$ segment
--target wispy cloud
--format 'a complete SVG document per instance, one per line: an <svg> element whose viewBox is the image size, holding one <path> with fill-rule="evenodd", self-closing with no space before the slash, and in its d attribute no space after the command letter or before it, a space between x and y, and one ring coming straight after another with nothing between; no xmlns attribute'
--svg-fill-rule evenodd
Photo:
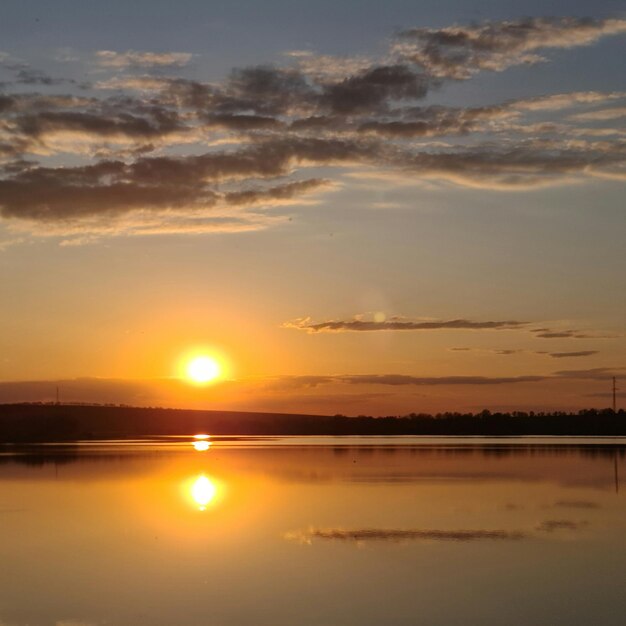
<svg viewBox="0 0 626 626"><path fill-rule="evenodd" d="M281 387L291 388L338 384L351 385L377 385L397 387L402 386L470 386L503 385L546 382L568 379L577 380L609 380L614 376L622 376L626 371L626 367L607 367L578 370L561 370L551 374L539 375L499 376L472 376L468 375L448 376L418 376L399 374L352 374L285 376L277 378L275 383Z"/></svg>
<svg viewBox="0 0 626 626"><path fill-rule="evenodd" d="M311 543L316 539L354 543L371 542L437 541L454 542L466 542L486 540L500 540L515 541L527 538L527 533L520 531L496 530L441 530L419 529L380 529L372 528L348 530L339 528L308 528L310 529L290 532L285 534L285 539L302 543Z"/></svg>
<svg viewBox="0 0 626 626"><path fill-rule="evenodd" d="M617 119L626 117L626 107L615 107L613 108L607 108L583 113L579 113L571 116L570 119L577 121L601 121Z"/></svg>
<svg viewBox="0 0 626 626"><path fill-rule="evenodd" d="M403 31L394 47L395 54L421 66L430 74L443 78L466 79L479 70L502 71L513 65L532 64L546 60L537 51L552 48L570 48L589 45L603 37L626 32L626 20L615 19L601 20L582 18L563 17L559 18L528 18L518 21L488 22L474 26L455 26L439 29L416 28Z"/></svg>
<svg viewBox="0 0 626 626"><path fill-rule="evenodd" d="M329 384L366 385L377 385L397 387L402 386L469 386L502 385L540 382L546 380L548 376L538 375L508 376L439 376L433 377L396 374L356 374L354 375L330 375L288 376L278 379L277 383L282 386L295 387L312 387Z"/></svg>
<svg viewBox="0 0 626 626"><path fill-rule="evenodd" d="M619 335L568 329L532 328L530 322L517 320L475 321L460 318L445 320L438 320L411 318L400 316L387 316L381 312L372 315L355 315L352 319L316 321L309 317L299 318L283 323L284 328L299 330L313 334L329 332L334 333L351 332L457 330L486 331L496 330L528 332L541 339L602 339L617 338ZM560 352L539 351L535 354L545 354L556 358L579 357L590 356L598 352L594 350ZM521 349L491 349L490 352L501 355L509 355L521 352ZM451 347L452 351L485 350L466 347Z"/></svg>
<svg viewBox="0 0 626 626"><path fill-rule="evenodd" d="M191 59L193 55L185 52L147 52L128 50L130 51L121 52L109 50L101 50L96 52L96 61L99 66L121 69L131 67L180 67L186 65Z"/></svg>
<svg viewBox="0 0 626 626"><path fill-rule="evenodd" d="M309 318L302 318L284 323L282 327L306 331L310 333L327 332L360 332L383 331L417 331L448 330L511 330L525 327L527 322L510 320L506 321L473 321L462 319L421 321L398 317L393 317L379 321L375 320L367 320L358 317L348 320L332 320L321 322L314 322Z"/></svg>

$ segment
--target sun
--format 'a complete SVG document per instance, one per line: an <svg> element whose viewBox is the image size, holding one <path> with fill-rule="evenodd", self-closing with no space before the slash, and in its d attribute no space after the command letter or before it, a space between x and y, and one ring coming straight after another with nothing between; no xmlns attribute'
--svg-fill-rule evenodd
<svg viewBox="0 0 626 626"><path fill-rule="evenodd" d="M221 368L219 362L214 358L207 356L198 356L189 361L186 367L186 376L193 382L199 384L204 384L212 381L218 378L221 373Z"/></svg>

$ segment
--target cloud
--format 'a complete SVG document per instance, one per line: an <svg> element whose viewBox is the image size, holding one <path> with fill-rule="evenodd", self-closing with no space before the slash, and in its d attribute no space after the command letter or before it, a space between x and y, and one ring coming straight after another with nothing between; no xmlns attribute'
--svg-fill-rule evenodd
<svg viewBox="0 0 626 626"><path fill-rule="evenodd" d="M626 92L606 92L588 91L586 92L576 92L557 94L513 101L508 105L513 109L534 111L553 110L558 110L572 107L578 105L592 105L626 97Z"/></svg>
<svg viewBox="0 0 626 626"><path fill-rule="evenodd" d="M347 374L325 375L284 376L275 379L274 384L277 388L286 389L293 389L337 384L350 385L376 385L396 387L407 386L491 386L558 381L566 379L577 380L609 380L616 376L623 376L626 371L626 367L584 369L582 370L563 370L543 375L491 376L460 375L456 376L418 376L399 374Z"/></svg>
<svg viewBox="0 0 626 626"><path fill-rule="evenodd" d="M590 350L571 352L528 351L530 350L508 348L498 349L472 348L470 347L453 347L447 349L454 352L467 352L488 353L500 356L508 356L527 353L526 354L542 355L549 356L553 358L571 358L592 356L600 352L596 350Z"/></svg>
<svg viewBox="0 0 626 626"><path fill-rule="evenodd" d="M20 136L42 141L48 136L58 134L76 134L81 136L111 139L122 138L138 140L154 140L175 132L182 132L184 127L175 113L155 107L150 110L143 111L143 115L126 112L119 114L96 113L79 111L43 112L17 117L13 122L13 127Z"/></svg>
<svg viewBox="0 0 626 626"><path fill-rule="evenodd" d="M378 110L384 109L389 100L410 100L422 98L427 94L430 80L423 75L411 70L408 66L399 64L388 66L376 66L362 71L341 81L325 86L324 91L321 97L322 106L327 106L333 114L352 114L362 112L372 113Z"/></svg>
<svg viewBox="0 0 626 626"><path fill-rule="evenodd" d="M321 164L347 160L353 161L368 155L372 148L341 142L322 142L312 139L293 142L266 143L233 153L217 152L198 156L180 157L140 158L129 164L122 161L102 161L93 165L70 168L29 168L0 180L0 216L45 221L64 220L96 215L118 214L141 210L177 210L208 209L216 205L221 196L213 186L219 182L249 178L275 178L289 173L293 163L302 160ZM244 205L246 197L258 204L260 198L284 200L326 184L318 178L257 192L241 191L224 196L229 203Z"/></svg>
<svg viewBox="0 0 626 626"><path fill-rule="evenodd" d="M609 380L615 377L625 376L626 371L626 367L599 367L601 368L596 368L581 370L563 370L555 372L554 376L562 378L597 380Z"/></svg>
<svg viewBox="0 0 626 626"><path fill-rule="evenodd" d="M362 178L384 172L400 181L438 189L451 185L495 191L523 191L592 179L626 180L626 147L617 128L608 128L601 122L618 119L625 93L592 91L535 95L522 99L467 108L419 103L450 79L467 78L482 69L502 70L517 63L538 61L537 50L588 45L605 36L626 32L625 20L590 20L574 18L531 18L514 22L490 22L480 25L404 31L383 55L330 57L307 51L290 51L287 65L257 65L234 69L223 79L209 83L175 75L193 56L187 52L98 51L97 64L116 73L87 91L71 80L52 78L20 60L0 54L0 65L14 77L0 96L0 216L18 231L37 233L83 231L83 241L109 234L156 231L156 216L168 221L162 232L197 232L198 213L204 213L202 230L223 217L214 215L218 208L230 207L229 223L249 222L249 215L234 215L256 206L297 203L303 194L332 188L310 169L324 167L326 182L343 170ZM364 321L322 322L319 330L418 330L426 322L398 319L376 324ZM536 336L543 338L584 338L584 331L547 329ZM101 221L113 218L127 226L108 229ZM555 122L553 111L573 109ZM371 207L391 206L372 198ZM33 93L38 86L50 93Z"/></svg>
<svg viewBox="0 0 626 626"><path fill-rule="evenodd" d="M505 377L463 376L425 377L387 374L389 375L357 375L336 377L342 382L353 384L367 384L390 385L394 386L403 385L490 385L510 384L534 382L545 380L545 376L536 376L532 375Z"/></svg>
<svg viewBox="0 0 626 626"><path fill-rule="evenodd" d="M446 329L451 330L513 330L523 328L528 322L514 321L472 321L461 319L434 321L427 321L411 320L399 317L392 317L383 321L367 320L356 318L349 320L332 320L315 323L309 318L302 318L289 322L284 323L283 327L306 331L310 333L327 332L360 332L383 331L425 331Z"/></svg>
<svg viewBox="0 0 626 626"><path fill-rule="evenodd" d="M119 52L108 50L101 50L96 52L96 63L103 67L121 69L132 67L180 67L188 64L193 55L189 53L179 52L145 52L133 51Z"/></svg>
<svg viewBox="0 0 626 626"><path fill-rule="evenodd" d="M609 108L588 112L575 114L570 116L570 120L581 121L601 121L617 119L626 117L626 107L615 107L613 108Z"/></svg>
<svg viewBox="0 0 626 626"><path fill-rule="evenodd" d="M292 201L296 197L316 191L332 188L334 185L330 181L323 179L310 179L308 180L298 181L276 186L261 190L251 190L232 192L224 194L223 197L227 204L251 206L259 204L269 204L274 206L280 203Z"/></svg>
<svg viewBox="0 0 626 626"><path fill-rule="evenodd" d="M398 58L415 63L431 75L440 78L466 79L479 70L501 71L513 65L532 64L546 60L536 52L548 48L569 48L589 45L603 37L626 32L626 20L615 19L599 20L584 18L561 17L557 18L528 18L518 21L488 22L474 26L456 26L439 29L415 28L401 32L392 50Z"/></svg>
<svg viewBox="0 0 626 626"><path fill-rule="evenodd" d="M625 367L599 371L578 370L542 375L508 376L411 376L400 374L332 374L253 377L224 381L205 388L190 387L183 379L120 379L90 378L0 382L0 403L54 401L56 386L60 388L62 401L72 403L82 402L121 403L136 406L170 406L227 411L234 410L326 415L341 413L349 415L405 415L415 412L437 413L450 410L470 412L478 412L485 408L497 411L535 410L570 410L574 412L589 407L587 394L602 389L610 390L611 376L626 377ZM561 397L564 390L570 399L564 407Z"/></svg>
<svg viewBox="0 0 626 626"><path fill-rule="evenodd" d="M309 528L309 529L286 533L285 539L305 543L310 543L315 539L330 540L353 543L370 542L436 541L465 542L487 540L502 540L515 541L527 538L527 534L520 531L498 530L450 530L406 529L379 529L373 528L349 530L338 528L323 529L319 528Z"/></svg>
<svg viewBox="0 0 626 626"><path fill-rule="evenodd" d="M469 386L498 385L541 382L550 377L539 375L529 375L505 377L473 376L452 376L430 377L395 374L360 374L356 375L285 376L277 381L280 386L285 388L312 387L329 384L366 385L379 385L396 387L403 386Z"/></svg>
<svg viewBox="0 0 626 626"><path fill-rule="evenodd" d="M330 82L343 79L347 76L354 75L366 70L372 66L374 62L371 58L362 56L346 56L342 57L316 54L312 51L302 50L293 50L285 53L286 56L296 61L297 67L302 73L311 76L315 82L322 83Z"/></svg>

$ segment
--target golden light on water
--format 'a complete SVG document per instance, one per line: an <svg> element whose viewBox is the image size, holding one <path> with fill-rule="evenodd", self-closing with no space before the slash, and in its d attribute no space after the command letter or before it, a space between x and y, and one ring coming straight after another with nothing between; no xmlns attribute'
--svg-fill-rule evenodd
<svg viewBox="0 0 626 626"><path fill-rule="evenodd" d="M217 493L217 487L214 482L204 475L199 475L192 484L190 490L191 496L200 511L204 511L215 497Z"/></svg>
<svg viewBox="0 0 626 626"><path fill-rule="evenodd" d="M206 451L210 448L211 444L209 441L205 440L197 440L192 443L192 444L195 450L200 452L205 451Z"/></svg>

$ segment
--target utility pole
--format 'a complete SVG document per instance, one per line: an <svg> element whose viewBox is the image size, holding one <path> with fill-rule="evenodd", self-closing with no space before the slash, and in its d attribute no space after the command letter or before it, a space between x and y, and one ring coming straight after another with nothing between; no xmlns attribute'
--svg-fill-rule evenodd
<svg viewBox="0 0 626 626"><path fill-rule="evenodd" d="M617 391L616 384L616 378L615 375L612 379L612 404L613 412L615 413L617 412L616 407L616 389Z"/></svg>
<svg viewBox="0 0 626 626"><path fill-rule="evenodd" d="M58 405L60 404L59 399L59 388L60 387L56 386L56 405Z"/></svg>

